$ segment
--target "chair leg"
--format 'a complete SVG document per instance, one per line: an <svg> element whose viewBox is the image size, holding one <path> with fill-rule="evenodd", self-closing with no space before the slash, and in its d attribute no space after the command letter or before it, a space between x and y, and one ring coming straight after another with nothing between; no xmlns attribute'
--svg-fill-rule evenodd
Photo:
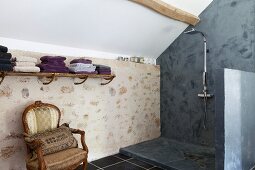
<svg viewBox="0 0 255 170"><path fill-rule="evenodd" d="M87 160L83 162L83 166L82 170L87 170Z"/></svg>

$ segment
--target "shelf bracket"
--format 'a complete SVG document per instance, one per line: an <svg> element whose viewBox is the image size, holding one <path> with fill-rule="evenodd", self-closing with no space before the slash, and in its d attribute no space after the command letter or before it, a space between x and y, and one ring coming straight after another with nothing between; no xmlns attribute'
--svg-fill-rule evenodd
<svg viewBox="0 0 255 170"><path fill-rule="evenodd" d="M50 79L49 82L43 82L43 85L48 85L53 82L53 81L55 78L55 73L52 73L52 75L48 77L45 77Z"/></svg>
<svg viewBox="0 0 255 170"><path fill-rule="evenodd" d="M110 83L116 76L114 75L110 76L112 77L106 78L102 78L105 80L109 80L109 81L105 83L101 83L101 85L106 85Z"/></svg>
<svg viewBox="0 0 255 170"><path fill-rule="evenodd" d="M0 83L1 85L6 75L5 72L1 72L0 75L1 81L0 79Z"/></svg>
<svg viewBox="0 0 255 170"><path fill-rule="evenodd" d="M83 84L88 78L88 76L84 76L86 77L78 77L83 80L80 82L76 82L73 84L78 85Z"/></svg>

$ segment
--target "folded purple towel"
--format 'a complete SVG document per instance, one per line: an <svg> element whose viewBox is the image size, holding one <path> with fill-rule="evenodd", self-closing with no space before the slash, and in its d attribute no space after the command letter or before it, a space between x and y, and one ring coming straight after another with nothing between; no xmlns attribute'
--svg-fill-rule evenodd
<svg viewBox="0 0 255 170"><path fill-rule="evenodd" d="M98 74L103 74L110 75L111 73L112 72L108 72L104 71L105 72L98 72Z"/></svg>
<svg viewBox="0 0 255 170"><path fill-rule="evenodd" d="M0 58L0 64L12 64L11 60L9 59Z"/></svg>
<svg viewBox="0 0 255 170"><path fill-rule="evenodd" d="M78 72L71 72L69 73L80 74L98 74L98 72L97 71L91 72L82 71Z"/></svg>
<svg viewBox="0 0 255 170"><path fill-rule="evenodd" d="M0 64L0 71L13 71L13 65L11 64Z"/></svg>
<svg viewBox="0 0 255 170"><path fill-rule="evenodd" d="M40 63L42 64L37 64L36 66L40 67L42 69L69 69L64 65L58 65L44 64Z"/></svg>
<svg viewBox="0 0 255 170"><path fill-rule="evenodd" d="M0 52L7 53L8 52L8 48L4 46L1 46L0 44Z"/></svg>
<svg viewBox="0 0 255 170"><path fill-rule="evenodd" d="M103 69L96 69L97 71L104 72L111 72L111 69L107 69L105 68Z"/></svg>
<svg viewBox="0 0 255 170"><path fill-rule="evenodd" d="M52 73L67 73L70 71L67 69L41 69L41 72Z"/></svg>
<svg viewBox="0 0 255 170"><path fill-rule="evenodd" d="M0 52L0 58L5 59L11 60L9 59L11 59L12 55L13 54L9 53Z"/></svg>
<svg viewBox="0 0 255 170"><path fill-rule="evenodd" d="M81 58L79 59L75 59L70 62L70 64L77 63L91 64L92 64L92 61L88 59Z"/></svg>
<svg viewBox="0 0 255 170"><path fill-rule="evenodd" d="M44 56L39 59L44 62L46 61L47 62L51 61L56 62L62 62L60 61L64 62L62 61L66 60L66 57L58 56Z"/></svg>
<svg viewBox="0 0 255 170"><path fill-rule="evenodd" d="M54 65L59 66L66 66L65 62L63 61L42 61L41 64L46 64L56 66Z"/></svg>

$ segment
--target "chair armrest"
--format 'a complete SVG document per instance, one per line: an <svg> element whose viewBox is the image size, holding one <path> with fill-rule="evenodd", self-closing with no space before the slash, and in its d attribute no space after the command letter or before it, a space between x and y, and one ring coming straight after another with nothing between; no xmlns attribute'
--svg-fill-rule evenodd
<svg viewBox="0 0 255 170"><path fill-rule="evenodd" d="M46 170L46 166L45 161L43 157L42 144L43 144L41 140L36 140L28 141L26 140L27 145L33 148L35 149L33 150L36 150L38 162L39 166L38 165L39 169L40 170Z"/></svg>
<svg viewBox="0 0 255 170"><path fill-rule="evenodd" d="M79 129L75 129L71 128L70 129L73 134L80 134L81 136L81 142L84 152L85 150L88 154L88 148L85 142L85 131Z"/></svg>

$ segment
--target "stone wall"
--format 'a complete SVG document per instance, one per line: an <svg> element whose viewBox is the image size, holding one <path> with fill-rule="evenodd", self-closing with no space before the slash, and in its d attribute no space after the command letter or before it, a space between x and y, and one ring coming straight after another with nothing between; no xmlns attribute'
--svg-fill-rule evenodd
<svg viewBox="0 0 255 170"><path fill-rule="evenodd" d="M70 127L82 129L86 130L86 141L89 148L89 160L93 160L119 152L119 148L155 138L160 137L160 71L158 66L139 64L114 60L98 59L92 58L94 63L107 65L112 67L116 77L111 83L105 86L99 84L104 80L98 79L88 79L83 85L73 85L74 80L70 78L59 78L48 85L43 85L42 82L35 77L6 77L4 81L0 86L0 113L1 117L0 122L0 169L21 170L25 169L25 161L26 149L24 144L22 135L23 131L21 116L25 107L37 100L54 104L59 107L62 113L61 123L67 122L70 123ZM38 58L47 54L42 54L33 52L17 51L12 51L13 56L21 55L37 57ZM68 56L68 61L72 58Z"/></svg>

